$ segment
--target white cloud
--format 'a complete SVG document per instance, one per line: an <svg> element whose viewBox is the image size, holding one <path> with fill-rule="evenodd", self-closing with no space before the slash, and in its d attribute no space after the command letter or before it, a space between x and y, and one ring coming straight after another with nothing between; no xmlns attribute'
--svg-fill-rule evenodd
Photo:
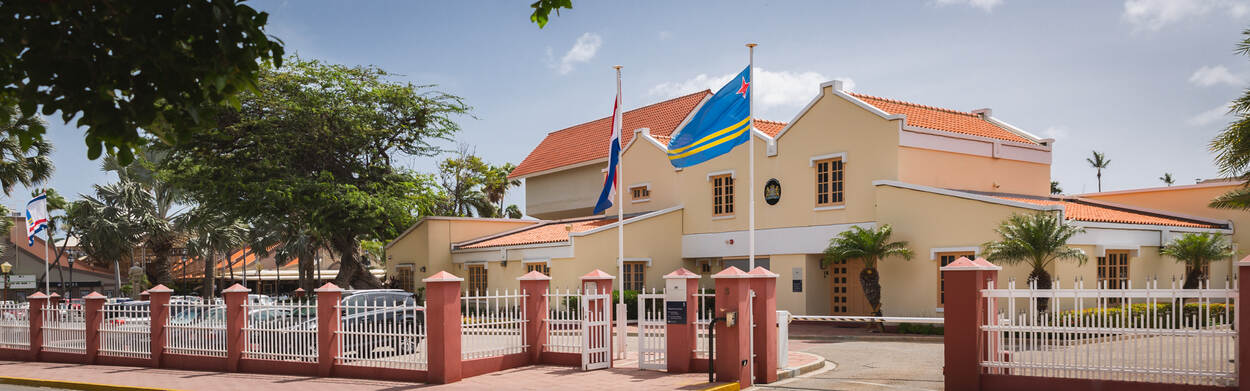
<svg viewBox="0 0 1250 391"><path fill-rule="evenodd" d="M1070 133L1068 128L1065 126L1052 126L1047 128L1040 133L1043 138L1050 138L1059 141L1067 138Z"/></svg>
<svg viewBox="0 0 1250 391"><path fill-rule="evenodd" d="M1203 16L1214 12L1225 14L1231 17L1240 19L1250 13L1250 5L1242 1L1232 0L1125 0L1123 18L1140 30L1146 30L1157 31L1168 25L1180 22L1186 19Z"/></svg>
<svg viewBox="0 0 1250 391"><path fill-rule="evenodd" d="M759 111L767 110L772 107L789 106L802 106L811 100L817 93L819 84L833 78L814 72L791 72L787 71L773 72L757 67L755 71L755 79L760 89L755 102ZM700 74L684 81L662 83L651 88L648 92L652 95L668 98L674 97L705 89L716 91L727 83L736 73L717 76L710 76L706 74ZM843 81L845 90L851 90L855 87L853 80L846 78L835 78Z"/></svg>
<svg viewBox="0 0 1250 391"><path fill-rule="evenodd" d="M1207 126L1227 119L1228 112L1230 107L1227 103L1198 114L1187 120L1187 124L1194 126Z"/></svg>
<svg viewBox="0 0 1250 391"><path fill-rule="evenodd" d="M936 0L935 4L939 6L956 5L965 5L981 9L988 13L995 7L1002 4L1002 0Z"/></svg>
<svg viewBox="0 0 1250 391"><path fill-rule="evenodd" d="M602 39L599 35L587 32L580 36L569 50L558 62L553 61L553 51L549 46L547 49L547 54L551 67L556 69L560 74L567 74L573 70L575 65L579 63L585 63L594 58L602 44Z"/></svg>
<svg viewBox="0 0 1250 391"><path fill-rule="evenodd" d="M1188 81L1199 86L1206 87L1218 84L1226 84L1236 86L1244 85L1246 82L1244 78L1238 75L1233 74L1224 65L1218 65L1214 66L1203 66L1193 73Z"/></svg>

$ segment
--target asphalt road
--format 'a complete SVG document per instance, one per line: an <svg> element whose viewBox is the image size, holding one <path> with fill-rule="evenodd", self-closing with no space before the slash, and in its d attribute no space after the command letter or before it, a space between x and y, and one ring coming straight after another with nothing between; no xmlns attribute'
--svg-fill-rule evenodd
<svg viewBox="0 0 1250 391"><path fill-rule="evenodd" d="M860 390L867 391L890 390L943 390L942 366L943 362L943 347L942 343L916 342L881 342L863 341L841 342L804 342L800 344L792 342L791 349L819 355L837 364L835 369L786 380L770 385L761 386L756 389L765 390Z"/></svg>

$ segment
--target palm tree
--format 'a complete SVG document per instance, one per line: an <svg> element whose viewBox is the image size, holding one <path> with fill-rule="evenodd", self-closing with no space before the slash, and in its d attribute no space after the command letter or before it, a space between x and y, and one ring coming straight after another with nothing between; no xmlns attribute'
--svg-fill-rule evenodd
<svg viewBox="0 0 1250 391"><path fill-rule="evenodd" d="M496 212L503 212L506 210L503 203L506 193L509 188L522 185L520 179L509 179L508 175L517 167L511 163L506 163L501 166L489 166L484 173L483 186L483 190L488 200L497 205Z"/></svg>
<svg viewBox="0 0 1250 391"><path fill-rule="evenodd" d="M1062 194L1063 191L1058 181L1051 181L1050 184L1050 193L1053 194Z"/></svg>
<svg viewBox="0 0 1250 391"><path fill-rule="evenodd" d="M204 261L204 274L201 289L201 298L212 298L215 291L214 286L214 271L216 255L220 253L226 254L242 245L246 240L248 226L239 220L219 215L214 212L203 209L195 209L179 217L183 225L188 227L190 235L187 241L187 253Z"/></svg>
<svg viewBox="0 0 1250 391"><path fill-rule="evenodd" d="M859 277L864 294L872 309L873 316L882 316L880 301L881 295L880 277L876 267L879 261L889 257L896 256L901 257L906 260L910 260L913 255L906 241L889 242L893 227L887 224L875 229L866 229L855 226L833 238L824 253L822 261L825 265L835 262L858 259L863 262L864 268L860 273Z"/></svg>
<svg viewBox="0 0 1250 391"><path fill-rule="evenodd" d="M0 188L6 196L10 195L16 185L20 184L27 187L47 181L51 177L54 167L50 155L53 149L51 144L43 140L37 140L28 146L23 146L18 138L10 134L6 137L0 139ZM0 132L11 124L0 123ZM2 112L0 114L0 122L5 119Z"/></svg>
<svg viewBox="0 0 1250 391"><path fill-rule="evenodd" d="M184 212L178 205L189 201L187 193L160 180L150 167L160 164L167 157L167 152L153 148L146 148L131 164L123 166L112 155L104 158L103 169L117 173L120 181L133 184L143 191L130 192L125 195L132 198L122 202L132 205L131 217L136 225L142 228L144 237L143 245L153 254L155 259L145 270L151 280L158 284L172 285L173 277L170 271L169 256L176 243L180 242L185 235L185 227L180 226L178 216Z"/></svg>
<svg viewBox="0 0 1250 391"><path fill-rule="evenodd" d="M1174 180L1172 174L1170 173L1166 173L1158 179L1160 179L1160 180L1170 187L1174 184Z"/></svg>
<svg viewBox="0 0 1250 391"><path fill-rule="evenodd" d="M1067 241L1076 234L1085 231L1081 228L1064 223L1056 214L1041 212L1033 214L1014 214L1000 224L996 231L1002 238L998 241L983 244L985 256L989 261L1007 264L1027 263L1032 269L1029 275L1029 282L1039 289L1051 289L1053 279L1047 269L1055 261L1068 259L1077 261L1082 265L1087 259L1086 255L1078 249L1067 247ZM1047 301L1039 298L1038 309L1044 311L1047 307Z"/></svg>
<svg viewBox="0 0 1250 391"><path fill-rule="evenodd" d="M312 233L305 227L291 220L279 223L263 222L253 222L247 237L247 244L258 258L264 258L272 255L279 265L284 264L295 258L298 262L299 280L299 287L310 293L316 288L316 279L314 267L321 268L316 263L316 256L319 249L329 246L329 242L322 237Z"/></svg>
<svg viewBox="0 0 1250 391"><path fill-rule="evenodd" d="M1244 90L1243 95L1231 102L1229 112L1234 118L1209 144L1210 150L1216 154L1215 162L1223 176L1239 179L1244 184L1250 185L1250 135L1250 90ZM1221 208L1250 209L1250 186L1243 185L1217 198L1210 203L1211 207ZM1250 30L1242 30L1243 39L1236 45L1235 54L1250 55Z"/></svg>
<svg viewBox="0 0 1250 391"><path fill-rule="evenodd" d="M1169 256L1186 265L1187 270L1183 289L1195 289L1199 287L1200 282L1208 278L1204 273L1204 269L1213 261L1233 257L1233 247L1219 235L1211 233L1186 233L1160 249L1160 254Z"/></svg>
<svg viewBox="0 0 1250 391"><path fill-rule="evenodd" d="M116 201L126 198L120 194L137 191L123 182L106 185L95 185L96 196L82 195L82 199L71 204L67 211L67 221L70 227L78 232L79 247L89 256L89 260L107 267L110 262L115 272L115 282L119 290L122 285L120 278L120 262L123 257L129 257L132 249L139 243L141 236L141 229L132 223L129 205Z"/></svg>
<svg viewBox="0 0 1250 391"><path fill-rule="evenodd" d="M1107 168L1111 160L1105 158L1105 155L1097 151L1093 151L1092 157L1086 159L1090 166L1097 170L1098 187L1098 191L1101 192L1101 171Z"/></svg>

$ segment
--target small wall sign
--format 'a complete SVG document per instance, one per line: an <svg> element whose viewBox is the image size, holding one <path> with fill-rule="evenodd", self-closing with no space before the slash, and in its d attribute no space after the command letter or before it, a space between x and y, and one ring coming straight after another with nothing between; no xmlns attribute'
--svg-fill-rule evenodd
<svg viewBox="0 0 1250 391"><path fill-rule="evenodd" d="M687 317L687 302L683 301L666 301L665 306L666 324L686 324L688 320Z"/></svg>
<svg viewBox="0 0 1250 391"><path fill-rule="evenodd" d="M774 205L779 202L781 195L781 186L778 180L774 178L767 180L764 190L764 198L768 205Z"/></svg>

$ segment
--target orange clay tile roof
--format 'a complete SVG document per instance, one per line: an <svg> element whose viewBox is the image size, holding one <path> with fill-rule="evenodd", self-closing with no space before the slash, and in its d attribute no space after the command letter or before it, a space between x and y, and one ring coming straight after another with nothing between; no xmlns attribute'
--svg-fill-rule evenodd
<svg viewBox="0 0 1250 391"><path fill-rule="evenodd" d="M1003 199L1039 205L1062 205L1064 209L1063 213L1066 219L1080 221L1131 224L1156 225L1183 227L1210 228L1228 228L1223 225L1156 213L1098 204L1077 198L1065 198L1061 199L1020 196L995 196Z"/></svg>
<svg viewBox="0 0 1250 391"><path fill-rule="evenodd" d="M596 218L572 221L553 221L533 226L501 236L456 246L457 249L463 249L484 248L504 246L534 244L564 242L570 239L570 233L583 232L614 223L617 218Z"/></svg>
<svg viewBox="0 0 1250 391"><path fill-rule="evenodd" d="M526 175L608 157L607 143L611 130L611 117L607 116L596 120L580 124L550 133L542 141L510 174L510 179ZM649 128L652 136L666 146L676 129L705 97L711 94L708 89L624 112L622 120L622 147L628 145L634 135L633 130L641 128ZM774 137L785 125L785 123L761 120L756 120L756 128Z"/></svg>
<svg viewBox="0 0 1250 391"><path fill-rule="evenodd" d="M907 124L925 128L1003 140L1034 144L1034 142L1008 130L994 124L977 114L923 105L885 98L855 93L849 94L889 114L901 114L906 116Z"/></svg>

